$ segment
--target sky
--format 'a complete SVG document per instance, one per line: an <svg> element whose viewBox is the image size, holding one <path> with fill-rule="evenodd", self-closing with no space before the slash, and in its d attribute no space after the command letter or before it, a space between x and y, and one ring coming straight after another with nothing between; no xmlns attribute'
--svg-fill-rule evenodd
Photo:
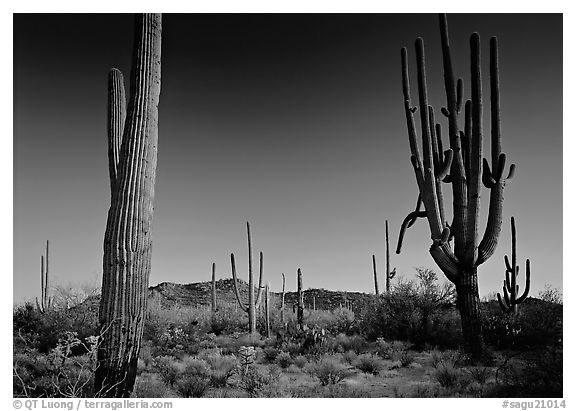
<svg viewBox="0 0 576 411"><path fill-rule="evenodd" d="M166 281L185 283L210 280L211 264L215 261L218 278L230 278L230 252L235 254L239 277L247 279L246 220L251 222L254 252L264 251L265 277L275 291L281 287L281 272L287 275L287 290L296 289L296 269L302 268L305 287L373 292L372 257L375 253L382 285L385 265L385 219L390 225L392 266L405 278L414 278L414 266L430 267L440 273L428 252L430 237L427 222L420 220L407 232L401 255L394 254L400 223L416 202L417 188L412 168L403 108L400 63L400 47L408 46L415 99L414 39L425 38L429 98L438 111L445 101L437 15L426 14L208 15L163 15L162 80L159 113L159 143L150 285ZM31 300L40 294L40 257L49 238L51 283L66 285L100 284L104 230L110 200L106 136L107 72L114 66L129 76L133 36L133 16L126 14L14 15L13 191L13 284L15 301ZM504 218L498 249L491 259L479 267L479 289L482 296L499 291L504 277L504 255L511 253L509 216L516 217L521 285L524 280L524 259L531 258L533 296L547 283L562 289L562 45L562 14L458 14L448 16L455 72L465 80L465 95L469 96L469 35L475 31L481 33L485 98L484 151L489 153L488 40L493 34L499 37L503 150L518 169L505 191ZM482 189L480 233L484 231L489 191Z"/></svg>

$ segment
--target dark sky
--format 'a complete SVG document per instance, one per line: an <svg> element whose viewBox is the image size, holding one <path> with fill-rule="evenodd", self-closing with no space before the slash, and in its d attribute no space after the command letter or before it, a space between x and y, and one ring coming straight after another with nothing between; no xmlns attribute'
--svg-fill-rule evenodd
<svg viewBox="0 0 576 411"><path fill-rule="evenodd" d="M280 288L282 271L287 275L287 289L295 289L297 267L302 267L305 286L356 291L373 291L371 255L376 254L380 274L384 269L384 220L389 219L394 249L401 221L414 206L417 189L411 164L401 92L400 48L408 45L412 70L415 66L413 44L417 36L425 38L430 100L438 110L445 101L437 15L402 14L306 15L291 14L163 15L162 86L159 111L159 145L154 222L151 284L167 281L185 283L209 280L211 264L216 261L218 278L230 277L229 253L235 252L240 277L246 279L247 263L245 221L251 221L255 251L264 250L265 275L274 290ZM103 238L109 201L106 135L107 71L116 66L129 76L134 17L127 14L18 15L14 16L14 299L30 299L39 294L39 261L46 239L51 239L50 270L55 284L100 284ZM531 258L533 295L547 283L562 287L562 16L519 14L485 15L449 15L451 41L456 72L465 78L466 93L469 97L469 34L479 31L482 41L485 100L485 129L488 133L488 38L494 34L499 37L503 149L517 166L516 178L506 187L503 229L497 253L478 271L481 296L500 290L504 272L503 254L510 254L510 215L516 216L521 277L524 282L524 258ZM427 222L421 220L407 233L402 255L392 254L392 264L406 278L413 278L415 265L437 268L428 253L430 242ZM481 212L484 231L489 190L483 189ZM489 136L486 132L484 150L489 151Z"/></svg>

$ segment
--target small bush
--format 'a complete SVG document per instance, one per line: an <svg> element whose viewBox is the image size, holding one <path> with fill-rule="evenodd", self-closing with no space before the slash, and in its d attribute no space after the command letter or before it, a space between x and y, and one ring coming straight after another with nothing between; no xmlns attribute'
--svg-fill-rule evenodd
<svg viewBox="0 0 576 411"><path fill-rule="evenodd" d="M346 352L345 352L343 356L344 359L348 364L353 365L356 360L357 360L358 356L354 351L350 350Z"/></svg>
<svg viewBox="0 0 576 411"><path fill-rule="evenodd" d="M175 358L171 356L161 356L154 358L152 363L153 369L157 371L163 381L168 385L173 386L177 378L179 371Z"/></svg>
<svg viewBox="0 0 576 411"><path fill-rule="evenodd" d="M263 351L265 361L270 364L274 363L280 351L277 349L273 347L265 347Z"/></svg>
<svg viewBox="0 0 576 411"><path fill-rule="evenodd" d="M280 352L276 358L276 362L281 368L285 369L289 367L292 363L292 359L289 353L284 352Z"/></svg>
<svg viewBox="0 0 576 411"><path fill-rule="evenodd" d="M140 398L167 398L175 396L168 387L158 376L158 374L152 374L145 372L137 377L133 394L133 397Z"/></svg>
<svg viewBox="0 0 576 411"><path fill-rule="evenodd" d="M210 384L210 379L207 375L189 374L185 374L180 376L174 385L177 391L185 398L199 398L203 396L205 392L208 388Z"/></svg>
<svg viewBox="0 0 576 411"><path fill-rule="evenodd" d="M305 356L299 355L294 360L294 364L299 368L303 368L308 364L308 360Z"/></svg>
<svg viewBox="0 0 576 411"><path fill-rule="evenodd" d="M254 366L249 366L245 372L242 377L242 386L247 393L250 397L254 397L258 396L266 385L270 383L271 379L270 376L264 373L258 368Z"/></svg>
<svg viewBox="0 0 576 411"><path fill-rule="evenodd" d="M399 360L401 364L402 367L407 367L414 362L414 354L408 350L403 350L400 355Z"/></svg>
<svg viewBox="0 0 576 411"><path fill-rule="evenodd" d="M442 387L447 388L452 388L456 387L461 376L461 374L458 369L457 369L452 366L444 364L439 364L436 369L434 373L434 377Z"/></svg>
<svg viewBox="0 0 576 411"><path fill-rule="evenodd" d="M324 356L317 362L309 365L308 372L318 378L323 386L330 384L335 384L346 378L349 374L348 368L342 364L337 359L332 356Z"/></svg>
<svg viewBox="0 0 576 411"><path fill-rule="evenodd" d="M354 363L354 366L364 373L369 373L375 375L379 373L382 368L382 364L379 358L371 354L360 354Z"/></svg>
<svg viewBox="0 0 576 411"><path fill-rule="evenodd" d="M482 385L486 384L487 381L490 376L491 372L491 369L486 367L472 367L468 369L467 370L471 377L473 381L477 382L478 384Z"/></svg>

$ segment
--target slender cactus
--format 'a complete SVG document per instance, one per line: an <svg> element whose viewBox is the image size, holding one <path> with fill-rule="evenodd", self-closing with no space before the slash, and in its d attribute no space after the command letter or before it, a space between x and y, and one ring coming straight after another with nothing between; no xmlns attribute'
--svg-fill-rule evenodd
<svg viewBox="0 0 576 411"><path fill-rule="evenodd" d="M44 313L52 307L53 300L49 295L49 242L47 239L46 246L46 256L41 256L41 297L40 301L36 297L36 305L37 309L40 313ZM46 264L43 262L46 261Z"/></svg>
<svg viewBox="0 0 576 411"><path fill-rule="evenodd" d="M304 297L302 281L302 273L300 268L298 268L297 273L297 294L298 298L297 303L297 321L299 329L302 330L304 326Z"/></svg>
<svg viewBox="0 0 576 411"><path fill-rule="evenodd" d="M124 106L122 77L114 68L109 75L108 124L109 167L111 188L111 204L108 214L104 242L102 293L99 312L100 332L98 355L98 365L95 376L95 390L100 397L129 397L133 389L146 312L151 255L151 231L157 156L158 132L158 107L160 91L161 14L143 14L136 17L131 79L131 93L127 111ZM123 113L127 112L125 122Z"/></svg>
<svg viewBox="0 0 576 411"><path fill-rule="evenodd" d="M281 304L281 309L280 313L282 326L284 327L286 326L285 319L285 276L283 272L282 275L282 285Z"/></svg>
<svg viewBox="0 0 576 411"><path fill-rule="evenodd" d="M372 255L373 271L374 281L375 291L375 295L379 295L379 291L377 273L376 262L375 255Z"/></svg>
<svg viewBox="0 0 576 411"><path fill-rule="evenodd" d="M216 288L216 265L214 262L212 265L212 269L211 290L211 308L212 316L216 315L217 309Z"/></svg>
<svg viewBox="0 0 576 411"><path fill-rule="evenodd" d="M389 238L388 221L387 219L385 224L386 244L386 293L388 294L390 293L391 285L391 281L394 277L396 274L396 268L394 268L391 272L390 267L390 257L389 242Z"/></svg>
<svg viewBox="0 0 576 411"><path fill-rule="evenodd" d="M530 274L530 260L526 259L526 278L525 289L522 295L518 297L519 291L519 285L517 285L517 277L519 273L519 267L516 260L516 230L514 217L511 217L512 245L512 260L511 265L507 255L504 258L506 267L504 284L503 285L503 297L498 293L497 295L500 306L503 311L517 314L518 309L518 305L525 301L529 293L530 287Z"/></svg>
<svg viewBox="0 0 576 411"><path fill-rule="evenodd" d="M265 298L264 302L265 316L265 334L267 338L270 338L271 333L270 330L270 309L269 305L270 303L270 299L269 284L267 283L265 287Z"/></svg>
<svg viewBox="0 0 576 411"><path fill-rule="evenodd" d="M263 254L261 251L259 255L260 269L259 282L257 295L255 301L254 291L254 287L252 263L252 246L249 221L247 223L248 251L248 256L249 268L248 272L249 276L248 305L246 305L242 302L239 289L237 282L237 278L234 254L231 254L231 262L233 282L236 297L239 307L248 314L249 320L249 333L253 335L256 331L256 310L260 305L263 276Z"/></svg>
<svg viewBox="0 0 576 411"><path fill-rule="evenodd" d="M432 241L429 252L448 279L456 285L464 338L473 357L481 357L484 351L477 280L477 268L495 252L502 222L503 191L506 181L513 177L515 166L511 164L508 176L504 175L506 156L501 150L497 40L494 36L490 42L490 76L492 153L492 171L486 159L482 168L482 116L483 110L480 55L480 39L477 33L471 35L470 46L471 99L465 102L465 119L464 132L459 129L458 120L463 100L463 80L455 78L451 57L446 14L439 17L444 70L444 82L447 104L441 111L448 119L449 150L442 152L441 126L435 123L433 110L428 103L424 46L423 40L418 38L415 45L416 51L419 105L422 140L422 157L418 143L414 114L416 107L411 106L407 51L404 47L401 52L404 104L411 154L411 161L416 177L419 193L417 208L407 216L402 225L397 250L399 254L405 230L418 218L427 217ZM481 241L478 233L481 183L491 191L487 225ZM442 189L443 182L452 186L453 218L450 225L446 219ZM420 203L424 204L425 211L420 211Z"/></svg>

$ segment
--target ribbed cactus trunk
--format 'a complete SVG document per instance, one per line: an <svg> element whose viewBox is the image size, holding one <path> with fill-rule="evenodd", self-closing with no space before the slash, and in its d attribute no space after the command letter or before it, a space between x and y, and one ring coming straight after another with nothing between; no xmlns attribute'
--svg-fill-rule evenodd
<svg viewBox="0 0 576 411"><path fill-rule="evenodd" d="M263 276L263 252L259 253L260 261L260 270L258 290L255 298L252 256L252 245L250 227L249 221L247 224L248 251L248 261L249 263L248 274L249 279L248 284L248 305L245 305L242 301L237 281L237 276L236 271L234 253L231 254L231 264L234 289L237 301L240 308L248 314L249 326L249 334L256 334L256 310L260 305Z"/></svg>
<svg viewBox="0 0 576 411"><path fill-rule="evenodd" d="M125 122L123 118L123 80L118 70L112 70L109 79L109 167L111 186L111 204L108 214L104 243L102 294L99 313L101 332L98 353L98 365L95 377L96 395L106 397L129 397L133 389L146 311L151 254L151 235L158 138L158 108L160 87L161 14L145 14L136 16L135 33L135 42L131 76L131 92Z"/></svg>
<svg viewBox="0 0 576 411"><path fill-rule="evenodd" d="M46 242L46 256L41 256L41 297L40 301L36 297L36 305L39 312L44 313L51 308L52 303L52 299L49 295L49 239Z"/></svg>
<svg viewBox="0 0 576 411"><path fill-rule="evenodd" d="M426 217L429 225L432 241L429 252L448 279L455 283L464 339L473 358L480 358L484 353L477 279L477 267L490 258L496 248L502 222L503 191L506 181L512 178L515 167L511 164L508 176L503 175L506 165L506 155L501 152L498 55L496 37L490 40L491 148L492 171L486 158L482 164L482 114L483 110L480 53L480 36L474 32L470 38L470 62L471 98L464 103L464 130L459 129L458 120L463 104L463 80L455 78L452 64L446 15L440 15L440 27L444 72L444 82L447 104L440 110L448 120L448 129L450 148L442 152L441 125L435 123L433 108L428 104L424 43L419 37L415 45L416 51L419 110L422 139L422 157L420 153L414 116L417 108L411 106L407 52L403 47L401 55L404 102L412 164L416 177L419 193L416 209L408 215L402 224L397 251L399 254L405 230L421 217ZM481 240L478 231L481 183L491 191L486 229ZM444 182L452 186L453 217L450 225L446 219L442 189ZM426 211L419 210L423 203Z"/></svg>
<svg viewBox="0 0 576 411"><path fill-rule="evenodd" d="M212 315L213 317L216 313L217 309L216 288L216 265L214 262L212 265L212 269L211 290L211 309Z"/></svg>
<svg viewBox="0 0 576 411"><path fill-rule="evenodd" d="M298 299L297 304L297 321L299 329L302 330L304 325L304 297L303 293L302 274L300 267L297 271L297 295Z"/></svg>
<svg viewBox="0 0 576 411"><path fill-rule="evenodd" d="M379 295L379 291L377 273L376 262L375 255L372 255L373 271L374 283L375 291L375 295Z"/></svg>
<svg viewBox="0 0 576 411"><path fill-rule="evenodd" d="M282 326L284 327L286 326L285 319L285 276L283 272L282 275L282 285L281 304L281 309L280 313Z"/></svg>
<svg viewBox="0 0 576 411"><path fill-rule="evenodd" d="M265 334L267 338L270 338L271 333L270 326L270 301L269 284L266 284L265 291L265 302L264 300L265 305L264 307L265 313Z"/></svg>

